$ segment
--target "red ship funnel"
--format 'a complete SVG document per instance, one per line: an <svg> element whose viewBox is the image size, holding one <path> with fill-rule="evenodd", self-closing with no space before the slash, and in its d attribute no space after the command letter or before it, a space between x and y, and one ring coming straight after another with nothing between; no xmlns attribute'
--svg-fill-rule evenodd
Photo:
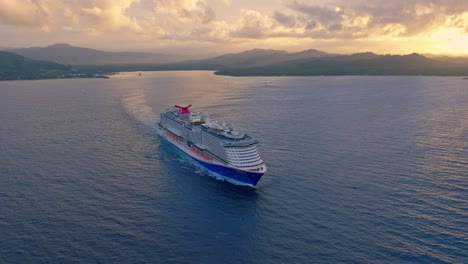
<svg viewBox="0 0 468 264"><path fill-rule="evenodd" d="M177 105L174 106L180 109L181 109L181 114L186 114L190 113L190 112L189 108L193 105L189 104L189 105L185 107Z"/></svg>

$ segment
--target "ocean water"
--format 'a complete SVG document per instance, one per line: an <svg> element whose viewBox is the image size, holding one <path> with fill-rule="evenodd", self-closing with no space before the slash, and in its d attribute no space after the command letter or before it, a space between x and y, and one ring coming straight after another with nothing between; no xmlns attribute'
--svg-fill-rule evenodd
<svg viewBox="0 0 468 264"><path fill-rule="evenodd" d="M210 72L192 71L188 72L144 72L140 78L136 73L123 73L108 79L79 79L0 82L0 263L361 263L468 263L468 81L458 77L247 77L243 78L216 76ZM160 112L173 105L190 103L197 111L207 112L256 137L260 141L259 150L269 169L256 188L234 185L218 179L189 161L176 149L157 138L154 126Z"/></svg>

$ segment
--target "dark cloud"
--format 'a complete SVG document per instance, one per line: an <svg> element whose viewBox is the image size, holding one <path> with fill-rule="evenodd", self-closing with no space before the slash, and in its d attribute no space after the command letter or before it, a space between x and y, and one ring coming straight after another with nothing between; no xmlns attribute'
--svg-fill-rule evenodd
<svg viewBox="0 0 468 264"><path fill-rule="evenodd" d="M328 30L333 31L337 31L342 29L344 27L339 23L334 23L336 24L332 24L327 27Z"/></svg>
<svg viewBox="0 0 468 264"><path fill-rule="evenodd" d="M197 9L199 10L197 14L201 21L201 22L205 24L210 22L214 20L216 17L215 13L211 7L209 6L208 6L206 2L198 1L196 5L197 5Z"/></svg>
<svg viewBox="0 0 468 264"><path fill-rule="evenodd" d="M296 1L292 3L285 6L289 7L292 10L307 16L307 17L315 19L324 23L328 23L340 20L341 16L340 12L335 12L335 6L322 6L305 4L301 2Z"/></svg>
<svg viewBox="0 0 468 264"><path fill-rule="evenodd" d="M215 12L211 8L207 7L208 8L203 9L201 16L201 20L204 24L208 23L212 21L216 18Z"/></svg>
<svg viewBox="0 0 468 264"><path fill-rule="evenodd" d="M275 11L273 16L276 21L281 24L287 27L295 27L297 22L295 17L291 15L287 15L282 13L278 11Z"/></svg>
<svg viewBox="0 0 468 264"><path fill-rule="evenodd" d="M310 21L307 23L307 24L305 28L308 30L312 30L316 28L317 26L317 22L314 20Z"/></svg>

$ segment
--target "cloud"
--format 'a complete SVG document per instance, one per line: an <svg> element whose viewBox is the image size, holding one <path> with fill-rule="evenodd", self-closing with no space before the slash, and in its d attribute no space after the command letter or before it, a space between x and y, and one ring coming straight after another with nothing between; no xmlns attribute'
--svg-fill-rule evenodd
<svg viewBox="0 0 468 264"><path fill-rule="evenodd" d="M51 24L52 23L51 12L48 6L41 1L27 0L2 0L2 4L0 4L0 21L6 24L10 25L27 27L40 29L44 31L48 31Z"/></svg>
<svg viewBox="0 0 468 264"><path fill-rule="evenodd" d="M274 23L273 19L268 16L261 13L257 11L251 10L241 10L241 15L237 22L233 25L233 29L230 34L232 37L249 38L263 38L269 34L272 30Z"/></svg>
<svg viewBox="0 0 468 264"><path fill-rule="evenodd" d="M284 14L278 11L275 11L273 17L277 22L287 27L292 27L296 26L297 21L295 17L291 15Z"/></svg>
<svg viewBox="0 0 468 264"><path fill-rule="evenodd" d="M223 0L223 2L226 6L230 7L231 5L231 0Z"/></svg>
<svg viewBox="0 0 468 264"><path fill-rule="evenodd" d="M216 18L215 12L208 4L206 0L82 0L2 0L0 7L0 23L12 26L20 26L51 31L61 31L79 34L101 35L113 32L132 32L164 39L181 39L187 37L195 36L201 32L211 40L219 32L217 28L211 28L213 32L207 32L211 30L207 25L213 22Z"/></svg>
<svg viewBox="0 0 468 264"><path fill-rule="evenodd" d="M201 41L205 40L209 41L213 40L212 31L214 31L213 24L215 24L216 15L214 11L205 0L158 0L153 2L152 13L145 18L147 22L145 28L150 30L159 29L153 34L155 39L159 38L165 40L184 40L186 41L199 39Z"/></svg>
<svg viewBox="0 0 468 264"><path fill-rule="evenodd" d="M106 30L114 31L121 29L129 29L135 31L140 31L141 27L136 19L129 16L126 12L132 4L140 2L137 0L122 0L120 1L95 1L92 3L87 5L82 2L75 6L70 6L71 10L79 15L80 25L85 25L99 31Z"/></svg>
<svg viewBox="0 0 468 264"><path fill-rule="evenodd" d="M37 32L48 31L52 34L73 34L79 37L90 37L91 42L96 35L108 39L116 37L128 38L147 43L142 45L163 45L160 43L175 43L179 41L201 44L225 43L226 44L279 42L292 43L309 41L360 40L376 39L380 41L398 38L409 39L421 36L430 36L436 31L441 32L451 27L461 34L468 34L468 1L452 0L325 0L320 1L294 0L259 1L203 0L2 0L0 7L0 23L9 27L28 27Z"/></svg>
<svg viewBox="0 0 468 264"><path fill-rule="evenodd" d="M455 14L450 16L446 18L445 25L447 26L451 26L460 29L464 34L468 33L468 11L461 14Z"/></svg>
<svg viewBox="0 0 468 264"><path fill-rule="evenodd" d="M159 0L155 2L155 12L157 15L159 20L164 23L168 23L172 26L177 26L188 22L192 23L200 23L205 24L213 21L215 17L215 13L212 8L208 6L207 2L204 0Z"/></svg>
<svg viewBox="0 0 468 264"><path fill-rule="evenodd" d="M128 29L137 31L141 29L137 20L129 16L126 12L134 3L138 3L141 0L120 0L116 1L104 0L72 1L46 0L3 0L0 6L0 21L8 25L21 26L51 30L55 27L58 28L75 28L78 32L83 28L90 28L94 31L104 31L108 30L112 31L122 29Z"/></svg>
<svg viewBox="0 0 468 264"><path fill-rule="evenodd" d="M445 24L456 27L463 28L466 32L468 28L467 14L468 6L468 1L444 0L435 1L419 0L408 1L400 0L378 0L370 1L358 0L354 1L336 0L323 1L320 5L302 1L295 1L285 4L290 12L289 19L293 20L301 22L289 26L294 27L305 27L304 37L323 38L343 38L372 37L385 35L391 37L409 37L431 31L436 27Z"/></svg>

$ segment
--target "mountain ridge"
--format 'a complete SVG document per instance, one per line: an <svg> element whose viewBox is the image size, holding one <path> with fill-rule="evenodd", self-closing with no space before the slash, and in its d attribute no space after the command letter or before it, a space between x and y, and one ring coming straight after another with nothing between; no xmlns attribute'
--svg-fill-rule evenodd
<svg viewBox="0 0 468 264"><path fill-rule="evenodd" d="M230 53L209 58L169 62L131 63L139 56L152 57L146 53L118 52L108 52L85 48L76 47L63 43L59 43L43 48L33 47L19 50L30 55L29 60L36 58L45 58L55 61L62 56L67 58L66 61L73 61L73 56L77 56L82 59L92 56L102 60L99 56L109 57L116 56L116 59L107 58L108 64L76 64L70 63L60 65L65 69L89 73L132 71L183 70L211 70L220 75L245 76L255 76L262 75L269 76L328 75L457 75L468 75L468 65L463 58L452 59L448 58L429 58L417 53L402 55L380 55L369 51L351 54L331 54L314 49L310 49L297 52L288 52L283 50L265 49L252 49L236 53ZM48 70L49 66L35 62L38 68L45 68L38 71L42 73ZM25 56L21 59L16 58L21 62L25 61ZM49 53L53 53L54 57Z"/></svg>
<svg viewBox="0 0 468 264"><path fill-rule="evenodd" d="M90 48L73 46L65 43L57 43L46 47L34 47L14 49L6 49L5 51L11 52L31 59L55 62L56 63L72 65L94 65L117 64L158 63L166 63L179 61L184 59L183 57L176 55L159 54L143 52L128 52L130 51L118 52L104 51Z"/></svg>
<svg viewBox="0 0 468 264"><path fill-rule="evenodd" d="M286 62L282 64L269 65L260 67L234 67L222 69L214 73L220 75L241 76L305 76L328 75L426 75L449 76L461 76L468 75L468 65L463 65L430 59L416 53L405 55L380 55L368 53L362 54L343 55L320 58L299 59Z"/></svg>

